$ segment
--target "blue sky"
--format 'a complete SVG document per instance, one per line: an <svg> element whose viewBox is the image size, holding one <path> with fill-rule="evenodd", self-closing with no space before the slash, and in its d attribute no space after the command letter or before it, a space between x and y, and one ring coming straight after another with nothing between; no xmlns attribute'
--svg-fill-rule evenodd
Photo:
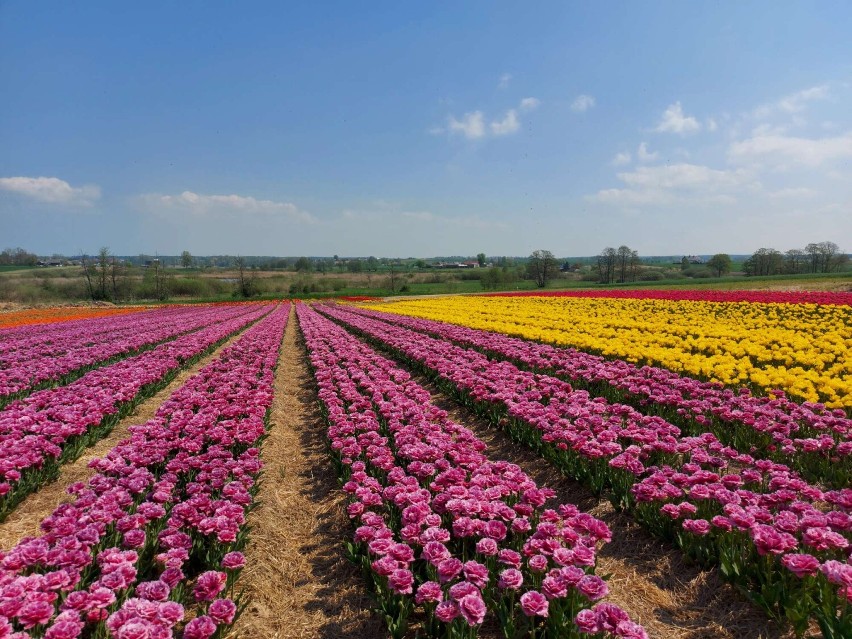
<svg viewBox="0 0 852 639"><path fill-rule="evenodd" d="M852 252L852 6L846 2L631 2L305 3L182 3L30 2L5 0L0 9L0 245L67 254L108 246L116 254L148 253L423 256L459 254L522 255L543 247L559 255L588 255L625 243L643 254L746 253L765 246L786 250L829 239Z"/></svg>

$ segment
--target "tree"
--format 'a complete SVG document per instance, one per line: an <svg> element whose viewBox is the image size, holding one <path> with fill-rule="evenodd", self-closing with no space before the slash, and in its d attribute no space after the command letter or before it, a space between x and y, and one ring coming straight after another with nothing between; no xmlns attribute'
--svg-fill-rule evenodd
<svg viewBox="0 0 852 639"><path fill-rule="evenodd" d="M238 288L237 293L241 296L247 298L255 294L255 274L254 270L248 268L245 257L237 256L233 262L238 271Z"/></svg>
<svg viewBox="0 0 852 639"><path fill-rule="evenodd" d="M681 260L680 265L681 271L685 271L689 269L690 267L690 261L688 257L684 256L683 256Z"/></svg>
<svg viewBox="0 0 852 639"><path fill-rule="evenodd" d="M547 250L536 250L530 255L527 267L529 276L536 282L537 287L544 288L556 273L557 269L557 263L553 253Z"/></svg>
<svg viewBox="0 0 852 639"><path fill-rule="evenodd" d="M181 259L181 264L183 268L188 268L192 267L193 263L193 258L190 252L185 249L181 254L180 261Z"/></svg>
<svg viewBox="0 0 852 639"><path fill-rule="evenodd" d="M784 265L784 260L783 256L779 251L769 248L761 248L744 262L743 268L746 275L751 276L774 275L782 272Z"/></svg>
<svg viewBox="0 0 852 639"><path fill-rule="evenodd" d="M517 277L514 271L507 266L499 267L494 266L486 269L480 280L481 285L484 289L489 290L505 289L515 282Z"/></svg>
<svg viewBox="0 0 852 639"><path fill-rule="evenodd" d="M732 264L731 257L727 254L716 254L708 261L707 266L716 272L717 277L719 277L730 272Z"/></svg>
<svg viewBox="0 0 852 639"><path fill-rule="evenodd" d="M102 247L99 251L97 262L97 290L99 298L104 300L109 298L107 290L109 278L109 264L110 252L108 247Z"/></svg>
<svg viewBox="0 0 852 639"><path fill-rule="evenodd" d="M626 282L629 267L633 251L627 245L621 245L617 250L617 261L619 278L618 281L622 283Z"/></svg>
<svg viewBox="0 0 852 639"><path fill-rule="evenodd" d="M785 254L785 272L792 274L796 274L804 272L808 264L807 256L804 250L800 249L790 249Z"/></svg>
<svg viewBox="0 0 852 639"><path fill-rule="evenodd" d="M846 256L839 253L839 248L837 244L826 240L825 242L811 243L805 247L805 251L810 258L811 272L816 273L826 273L831 272L838 268L846 260Z"/></svg>
<svg viewBox="0 0 852 639"><path fill-rule="evenodd" d="M81 252L81 261L83 270L83 274L86 282L86 286L89 296L92 300L96 299L95 295L95 290L93 278L94 274L94 268L87 254Z"/></svg>
<svg viewBox="0 0 852 639"><path fill-rule="evenodd" d="M617 253L616 249L607 246L597 257L597 265L600 283L608 284L613 281L616 267Z"/></svg>
<svg viewBox="0 0 852 639"><path fill-rule="evenodd" d="M389 274L389 280L391 292L394 293L396 290L396 286L399 274L400 265L397 260L391 260L388 262Z"/></svg>
<svg viewBox="0 0 852 639"><path fill-rule="evenodd" d="M169 295L169 286L168 277L164 267L157 255L150 265L153 272L153 276L156 300L157 299L162 301L167 299Z"/></svg>
<svg viewBox="0 0 852 639"><path fill-rule="evenodd" d="M476 257L478 263L480 267L484 267L486 263L486 255L483 253L478 253Z"/></svg>
<svg viewBox="0 0 852 639"><path fill-rule="evenodd" d="M631 253L629 267L629 271L631 279L634 283L637 280L640 272L641 262L639 255L637 250L632 250Z"/></svg>
<svg viewBox="0 0 852 639"><path fill-rule="evenodd" d="M35 266L38 262L38 256L25 250L25 249L18 247L14 249L10 248L4 249L0 255L0 265Z"/></svg>
<svg viewBox="0 0 852 639"><path fill-rule="evenodd" d="M310 260L306 257L301 257L296 260L295 267L295 271L302 271L309 272L312 266Z"/></svg>

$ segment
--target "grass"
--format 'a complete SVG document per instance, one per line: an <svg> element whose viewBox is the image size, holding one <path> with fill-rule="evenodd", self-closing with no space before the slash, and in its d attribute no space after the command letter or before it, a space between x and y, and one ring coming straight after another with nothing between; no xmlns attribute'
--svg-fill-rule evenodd
<svg viewBox="0 0 852 639"><path fill-rule="evenodd" d="M416 271L399 273L395 290L390 290L388 273L301 273L273 271L255 271L261 294L251 298L255 300L298 299L315 299L352 296L390 296L488 293L477 278L482 272L466 270ZM719 278L678 278L604 285L594 281L581 281L574 275L562 275L550 282L545 290L668 289L728 290L747 289L802 289L825 290L852 289L852 270L840 273L746 277L738 273ZM23 267L0 267L0 299L27 304L50 304L73 303L87 300L85 284L79 272L63 269L62 273ZM242 299L233 296L235 284L221 281L237 274L222 270L199 272L195 269L169 269L175 291L166 301L156 302L144 296L151 286L142 279L144 271L136 269L130 299L119 299L120 304L210 303ZM537 291L533 280L518 280L493 292ZM289 292L306 289L311 292Z"/></svg>

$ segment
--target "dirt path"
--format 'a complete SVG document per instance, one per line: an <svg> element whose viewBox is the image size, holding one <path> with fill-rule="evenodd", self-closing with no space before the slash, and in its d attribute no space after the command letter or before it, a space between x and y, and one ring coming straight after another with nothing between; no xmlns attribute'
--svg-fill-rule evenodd
<svg viewBox="0 0 852 639"><path fill-rule="evenodd" d="M447 411L452 419L468 427L489 446L486 453L493 460L501 459L517 464L539 484L556 490L558 503L573 503L606 523L613 532L613 541L603 547L598 556L597 574L606 575L611 592L606 600L620 606L645 627L653 639L778 639L792 637L792 633L783 633L772 625L761 611L752 605L731 586L723 582L715 570L705 571L688 562L679 550L656 539L639 526L628 514L617 513L606 500L596 497L578 483L562 475L555 467L531 450L514 442L506 435L441 393L425 378L415 375L416 381L432 393L433 403Z"/></svg>
<svg viewBox="0 0 852 639"><path fill-rule="evenodd" d="M377 639L386 636L380 621L370 612L371 603L365 585L343 554L344 542L351 532L336 478L324 447L324 427L316 407L317 400L294 311L285 334L283 349L276 376L271 431L263 446L264 477L259 496L261 506L249 516L250 540L246 552L247 564L238 583L251 601L230 635L247 639L321 638Z"/></svg>
<svg viewBox="0 0 852 639"><path fill-rule="evenodd" d="M182 371L164 388L147 400L138 405L135 410L116 425L109 435L85 450L77 460L62 467L58 479L30 495L18 506L0 526L0 549L8 549L25 536L38 535L41 521L50 514L63 501L68 501L69 497L65 491L68 485L79 481L86 482L94 473L87 467L91 460L105 455L119 442L129 436L129 426L143 423L154 416L157 410L165 400L189 378L218 356L221 351L240 337L241 333L233 337L189 368Z"/></svg>

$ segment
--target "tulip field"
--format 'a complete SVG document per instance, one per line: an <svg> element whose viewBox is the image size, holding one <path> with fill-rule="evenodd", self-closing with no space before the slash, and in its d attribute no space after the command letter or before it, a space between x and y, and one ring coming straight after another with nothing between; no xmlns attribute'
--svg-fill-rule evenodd
<svg viewBox="0 0 852 639"><path fill-rule="evenodd" d="M231 639L235 637L554 638L733 637L852 637L852 294L651 290L443 297L384 301L370 299L109 309L16 312L0 331L0 533L8 542L0 550L0 638ZM742 627L681 620L642 598L648 580L607 560L607 549L629 533L726 582L725 603L752 621ZM286 494L311 500L330 493L334 501L287 528ZM369 627L345 630L346 605L334 601L342 591L361 591ZM38 533L4 533L29 516ZM270 457L288 429L286 459ZM299 554L311 574L287 573ZM567 496L562 481L589 497L584 503ZM545 466L559 477L560 491L539 473ZM513 445L496 449L491 444L497 434ZM268 629L251 621L263 613ZM289 475L288 463L306 468Z"/></svg>

